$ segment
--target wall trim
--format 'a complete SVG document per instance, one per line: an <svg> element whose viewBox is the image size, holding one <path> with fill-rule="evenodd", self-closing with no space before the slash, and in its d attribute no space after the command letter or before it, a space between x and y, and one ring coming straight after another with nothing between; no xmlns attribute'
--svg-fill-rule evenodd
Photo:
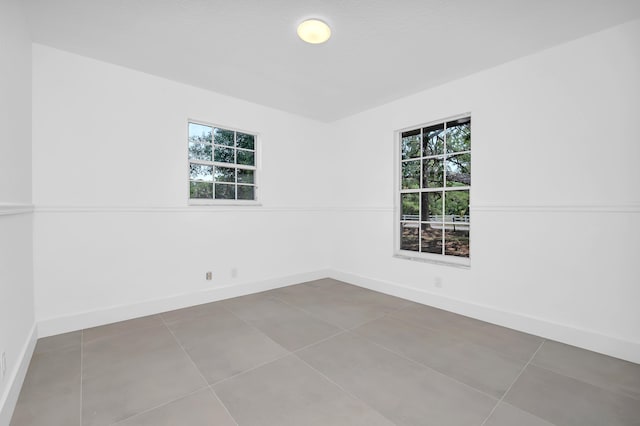
<svg viewBox="0 0 640 426"><path fill-rule="evenodd" d="M33 212L40 213L204 213L216 213L239 212L248 213L271 212L394 212L394 206L351 206L347 207L333 206L279 206L265 207L261 205L234 206L214 205L145 206L123 205L101 206L73 205L42 205L16 204L0 204L0 215L29 213ZM518 212L541 213L640 213L640 204L542 204L538 205L530 204L504 203L478 203L471 206L471 210L477 212L498 212L513 213Z"/></svg>
<svg viewBox="0 0 640 426"><path fill-rule="evenodd" d="M518 212L541 213L640 213L640 204L538 204L496 203L480 203L471 205L471 211L482 212L503 212L507 213Z"/></svg>
<svg viewBox="0 0 640 426"><path fill-rule="evenodd" d="M123 205L101 206L64 205L56 206L38 205L34 207L36 213L226 213L231 212L235 213L239 212L246 213L283 212L320 212L329 210L326 207L318 206L296 207L292 206L283 206L265 207L261 205L230 205L226 206L222 205L191 205L169 206L143 206Z"/></svg>
<svg viewBox="0 0 640 426"><path fill-rule="evenodd" d="M10 374L8 383L4 393L0 399L0 425L9 425L12 416L31 360L37 341L37 328L35 322L18 358L19 363Z"/></svg>
<svg viewBox="0 0 640 426"><path fill-rule="evenodd" d="M346 212L394 212L394 206L352 206L350 207L336 207L332 208L333 211Z"/></svg>
<svg viewBox="0 0 640 426"><path fill-rule="evenodd" d="M0 216L16 215L34 213L34 206L31 204L6 203L0 203Z"/></svg>
<svg viewBox="0 0 640 426"><path fill-rule="evenodd" d="M145 301L133 304L121 305L59 317L51 318L38 321L38 337L45 337L177 309L260 292L328 277L369 289L474 318L542 337L640 364L640 343L605 335L592 331L517 313L501 310L494 307L447 297L390 281L381 280L328 268L258 281L250 282L175 295L164 298ZM33 347L24 352L31 355ZM31 337L35 345L35 335Z"/></svg>
<svg viewBox="0 0 640 426"><path fill-rule="evenodd" d="M199 291L168 296L164 298L149 300L131 304L113 306L101 309L76 313L70 315L38 320L38 337L40 338L112 323L187 307L260 292L286 286L319 279L329 276L328 270L320 270L306 272L263 280L218 287Z"/></svg>
<svg viewBox="0 0 640 426"><path fill-rule="evenodd" d="M352 284L419 303L439 308L534 335L568 344L636 363L640 363L640 343L600 334L596 332L550 321L544 319L502 310L489 306L477 304L457 299L450 298L419 289L388 281L380 280L339 270L329 270L329 277Z"/></svg>

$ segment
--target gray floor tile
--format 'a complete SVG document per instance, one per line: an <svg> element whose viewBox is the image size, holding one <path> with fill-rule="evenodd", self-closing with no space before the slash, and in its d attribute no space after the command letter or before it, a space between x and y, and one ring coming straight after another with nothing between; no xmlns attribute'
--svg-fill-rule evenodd
<svg viewBox="0 0 640 426"><path fill-rule="evenodd" d="M80 360L81 354L79 345L77 348L64 350L52 350L45 353L33 355L11 422L11 426L71 426L80 424Z"/></svg>
<svg viewBox="0 0 640 426"><path fill-rule="evenodd" d="M497 408L487 421L484 426L556 426L531 414L503 402Z"/></svg>
<svg viewBox="0 0 640 426"><path fill-rule="evenodd" d="M82 337L82 331L76 331L62 334L38 339L36 346L34 350L34 354L40 354L56 350L80 349Z"/></svg>
<svg viewBox="0 0 640 426"><path fill-rule="evenodd" d="M84 344L83 349L83 382L82 386L83 400L83 425L107 425L139 413L143 411L188 394L206 386L206 382L165 326L161 325L118 334L108 338L104 337Z"/></svg>
<svg viewBox="0 0 640 426"><path fill-rule="evenodd" d="M393 308L377 303L373 303L365 298L360 298L338 291L332 291L333 287L323 290L311 287L291 286L272 291L271 295L285 302L304 310L311 315L319 319L345 329L354 327L371 320L379 318Z"/></svg>
<svg viewBox="0 0 640 426"><path fill-rule="evenodd" d="M181 321L196 319L205 316L215 314L221 310L220 302L213 302L211 303L203 304L167 312L160 314L163 321L167 324L172 324Z"/></svg>
<svg viewBox="0 0 640 426"><path fill-rule="evenodd" d="M418 327L391 317L386 317L367 323L353 331L375 342L407 357L421 363L497 398L501 398L525 365L524 361L515 360L492 350L469 342L455 339L449 336L423 327Z"/></svg>
<svg viewBox="0 0 640 426"><path fill-rule="evenodd" d="M294 307L274 298L246 296L222 302L223 306L230 310L239 317L257 328L276 342L289 350L295 350L328 337L341 331L338 327L315 318Z"/></svg>
<svg viewBox="0 0 640 426"><path fill-rule="evenodd" d="M627 396L615 393L569 377L535 366L529 365L505 397L505 401L511 404L559 426L635 426L640 425L640 403L636 400Z"/></svg>
<svg viewBox="0 0 640 426"><path fill-rule="evenodd" d="M393 296L374 291L357 286L333 280L332 285L326 285L318 287L320 291L352 301L372 306L387 312L405 308L414 304L412 302Z"/></svg>
<svg viewBox="0 0 640 426"><path fill-rule="evenodd" d="M215 385L214 389L222 401L240 425L290 426L363 425L389 425L393 424L373 410L344 392L294 356L291 355L251 371Z"/></svg>
<svg viewBox="0 0 640 426"><path fill-rule="evenodd" d="M130 332L158 326L162 324L161 317L157 315L153 315L114 323L87 329L84 330L83 341L87 343L100 339L107 338Z"/></svg>
<svg viewBox="0 0 640 426"><path fill-rule="evenodd" d="M230 312L217 305L216 311L201 317L169 324L170 328L209 383L213 383L275 359L285 355L288 351L263 334L247 324Z"/></svg>
<svg viewBox="0 0 640 426"><path fill-rule="evenodd" d="M326 375L332 380L396 423L403 425L435 425L439 426L480 424L489 414L497 400L432 370L418 365L389 352L351 333L345 333L298 352L301 358Z"/></svg>
<svg viewBox="0 0 640 426"><path fill-rule="evenodd" d="M320 279L307 282L300 284L296 284L298 285L311 287L316 288L325 288L341 284L345 284L340 281L330 278L322 278L324 279Z"/></svg>
<svg viewBox="0 0 640 426"><path fill-rule="evenodd" d="M531 363L600 387L625 394L636 399L640 399L640 365L621 360L557 342L546 341Z"/></svg>
<svg viewBox="0 0 640 426"><path fill-rule="evenodd" d="M427 327L443 333L449 333L452 337L472 342L504 354L515 359L527 362L539 347L543 340L542 338L478 320L424 305L413 305L405 309L392 312L391 315L417 325Z"/></svg>
<svg viewBox="0 0 640 426"><path fill-rule="evenodd" d="M246 296L103 326L39 340L10 425L78 425L83 417L84 425L105 425L120 421L122 425L235 424L206 382L212 383L241 424L315 425L354 424L479 425L490 413L498 398L541 344L541 338L329 279L323 279ZM640 425L640 366L555 342L546 342L483 426L612 426ZM293 355L288 352L312 344Z"/></svg>
<svg viewBox="0 0 640 426"><path fill-rule="evenodd" d="M117 426L174 426L178 425L193 426L232 426L237 425L226 410L214 395L211 389L207 388L190 395L144 413L130 418L118 423Z"/></svg>

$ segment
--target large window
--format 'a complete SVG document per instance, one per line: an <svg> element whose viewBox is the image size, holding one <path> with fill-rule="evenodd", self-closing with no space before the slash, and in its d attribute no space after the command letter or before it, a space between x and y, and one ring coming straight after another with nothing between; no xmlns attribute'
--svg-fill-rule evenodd
<svg viewBox="0 0 640 426"><path fill-rule="evenodd" d="M256 168L257 137L253 134L219 127L202 123L188 122L189 196L190 202L211 203L217 202L226 203L246 203L255 202L257 198L256 189Z"/></svg>
<svg viewBox="0 0 640 426"><path fill-rule="evenodd" d="M471 182L471 117L465 116L397 132L399 139L399 177L397 225L399 230L396 245L397 254L415 258L450 261L454 263L468 264L470 255L470 215L469 206Z"/></svg>

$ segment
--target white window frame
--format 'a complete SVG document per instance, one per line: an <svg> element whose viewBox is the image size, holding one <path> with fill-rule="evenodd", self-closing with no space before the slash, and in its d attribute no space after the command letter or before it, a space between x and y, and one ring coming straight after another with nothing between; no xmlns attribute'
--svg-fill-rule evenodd
<svg viewBox="0 0 640 426"><path fill-rule="evenodd" d="M260 134L256 132L213 123L203 120L187 118L186 125L186 160L187 204L195 206L262 206L259 197L259 180L261 172L261 157ZM242 165L235 163L224 163L212 161L207 161L193 160L189 159L189 124L191 123L216 128L247 134L254 136L254 156L255 166L250 166ZM222 199L215 199L215 176L213 183L213 199L195 199L190 196L191 181L190 168L191 163L216 166L239 169L254 170L254 200ZM212 138L212 156L214 151L213 140Z"/></svg>
<svg viewBox="0 0 640 426"><path fill-rule="evenodd" d="M394 229L394 251L393 256L398 258L466 268L470 268L471 262L472 232L471 221L469 224L469 257L462 257L450 255L429 253L425 253L418 251L403 250L400 248L401 238L402 209L401 202L401 194L415 192L422 193L422 181L423 167L420 168L420 188L412 190L403 190L402 187L402 133L460 119L472 117L471 111L467 113L456 115L400 129L395 131L394 150L394 221L393 225ZM471 184L467 187L458 188L461 190L469 190L469 207L471 210ZM462 152L471 154L473 150L473 142L470 150ZM424 221L420 220L416 222L421 230L422 222ZM422 241L420 232L418 238L420 245ZM446 176L443 184L446 191ZM423 145L421 140L421 150Z"/></svg>

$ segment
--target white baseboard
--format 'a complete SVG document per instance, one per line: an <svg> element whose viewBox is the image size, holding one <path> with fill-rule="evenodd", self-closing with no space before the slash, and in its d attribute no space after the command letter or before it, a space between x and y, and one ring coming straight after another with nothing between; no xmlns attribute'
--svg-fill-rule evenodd
<svg viewBox="0 0 640 426"><path fill-rule="evenodd" d="M170 296L165 298L145 301L133 304L113 306L104 309L81 312L66 316L38 320L38 337L45 337L112 323L196 305L245 295L323 278L329 276L328 270L318 270L309 272L295 274L287 276L208 289L207 290Z"/></svg>
<svg viewBox="0 0 640 426"><path fill-rule="evenodd" d="M37 340L37 332L36 325L34 324L20 354L20 359L18 364L9 375L9 381L4 393L1 397L0 402L0 425L9 425L12 416L31 360Z"/></svg>
<svg viewBox="0 0 640 426"><path fill-rule="evenodd" d="M393 282L380 280L332 269L324 269L304 273L216 288L128 305L115 306L103 309L78 313L67 316L47 319L38 321L38 337L44 337L97 326L200 304L221 300L328 277L366 288L449 311L560 342L594 351L640 364L640 343L621 339L527 315L502 310L492 307L446 297L423 290L406 286Z"/></svg>
<svg viewBox="0 0 640 426"><path fill-rule="evenodd" d="M640 343L604 335L591 331L549 321L543 319L497 309L494 307L476 304L431 293L427 291L406 286L392 282L379 280L338 270L328 270L329 277L365 288L417 302L513 329L564 343L625 360L636 363L640 363Z"/></svg>

